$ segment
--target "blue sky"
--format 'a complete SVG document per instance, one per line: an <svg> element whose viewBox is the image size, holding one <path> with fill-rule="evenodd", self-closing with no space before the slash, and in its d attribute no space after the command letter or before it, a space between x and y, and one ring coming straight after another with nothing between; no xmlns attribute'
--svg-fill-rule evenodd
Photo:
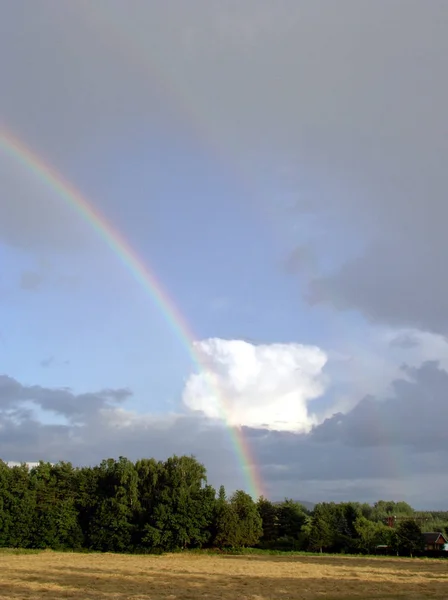
<svg viewBox="0 0 448 600"><path fill-rule="evenodd" d="M405 19L398 4L342 1L345 10L305 0L255 1L227 6L194 0L169 12L164 2L136 2L131 12L118 3L76 1L65 6L42 0L38 8L10 5L0 28L0 59L4 77L0 121L75 186L120 231L144 263L151 267L194 332L196 344L207 358L208 372L198 373L186 348L147 292L97 234L54 191L0 150L0 378L0 457L9 460L72 460L79 464L122 453L132 457L194 452L205 462L213 482L233 485L242 477L223 422L216 418L216 400L205 381L212 374L226 398L231 426L244 426L271 497L300 496L308 500L353 498L373 501L380 495L424 504L422 481L430 472L443 504L448 494L443 474L447 448L441 431L436 446L429 427L444 414L448 294L442 265L446 250L446 173L440 158L447 151L443 125L448 91L443 79L446 37L439 25L447 15L442 4L423 10L417 1L408 3ZM364 430L370 414L366 396L386 407L376 428L388 430L390 417L405 425L385 437ZM399 456L405 463L400 481L383 464L383 456ZM79 423L69 406L83 402L82 393L96 398ZM11 397L11 379L22 393ZM409 91L428 88L424 98ZM60 393L58 408L49 399Z"/></svg>
<svg viewBox="0 0 448 600"><path fill-rule="evenodd" d="M172 139L169 130L166 135L147 136L145 144L119 139L116 146L91 148L87 158L68 165L65 171L77 173L77 185L123 234L145 263L151 267L195 333L200 337L240 338L262 342L317 341L324 334L322 312L318 315L305 311L297 283L283 268L285 247L263 214L245 198L243 186L235 177L232 169L199 151L195 138ZM136 395L135 405L147 409L145 386L150 378L156 398L150 402L153 408L162 409L168 400L178 398L191 364L181 340L172 334L154 300L99 237L92 240L91 226L74 213L64 209L68 218L79 218L79 233L89 239L89 247L80 255L51 256L47 283L26 294L19 288L10 292L10 319L3 328L4 350L9 359L9 372L20 378L37 377L46 385L58 385L71 372L77 390L124 385L132 385ZM5 247L5 262L10 270L10 285L14 286L18 271L34 270L35 266L26 254ZM23 371L23 335L30 362ZM50 368L41 369L41 360L57 356ZM37 268L46 279L45 264ZM92 164L106 165L104 169L91 168ZM66 277L67 283L60 285L56 280ZM93 253L95 258L90 269L88 263ZM49 189L42 192L55 196L54 191Z"/></svg>

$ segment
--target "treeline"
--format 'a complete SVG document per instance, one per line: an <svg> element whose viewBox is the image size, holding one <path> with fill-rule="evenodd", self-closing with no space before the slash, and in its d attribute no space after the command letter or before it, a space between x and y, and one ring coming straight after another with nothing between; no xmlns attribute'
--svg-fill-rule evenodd
<svg viewBox="0 0 448 600"><path fill-rule="evenodd" d="M245 492L237 491L228 498L222 485L218 492L207 483L205 467L193 457L174 456L164 461L144 459L133 462L125 458L103 460L98 466L76 468L64 461L54 465L42 462L31 468L26 465L10 466L0 460L0 547L42 548L120 552L158 552L192 548L230 548L253 547L287 550L370 553L383 543L400 553L418 552L422 547L421 522L425 531L447 532L448 513L416 513L408 504L380 501L373 505L352 502L317 504L311 512L292 499L275 504L262 497L256 502ZM386 526L386 520L391 514L400 518L394 528Z"/></svg>

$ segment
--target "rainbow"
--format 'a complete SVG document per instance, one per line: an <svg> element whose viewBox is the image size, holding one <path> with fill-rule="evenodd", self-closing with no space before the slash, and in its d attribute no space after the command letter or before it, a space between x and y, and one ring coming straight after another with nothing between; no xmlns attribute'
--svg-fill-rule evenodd
<svg viewBox="0 0 448 600"><path fill-rule="evenodd" d="M0 130L0 149L6 154L31 172L48 187L57 193L58 197L88 223L97 234L111 249L134 278L149 295L164 317L170 328L186 349L198 369L207 375L208 370L203 358L195 346L195 336L180 312L148 264L143 262L120 232L72 185L53 167L47 163L3 126ZM259 474L248 443L240 427L234 427L229 424L229 412L225 400L216 385L212 391L217 398L222 417L228 424L228 429L237 460L244 476L248 492L255 498L263 495L263 488Z"/></svg>

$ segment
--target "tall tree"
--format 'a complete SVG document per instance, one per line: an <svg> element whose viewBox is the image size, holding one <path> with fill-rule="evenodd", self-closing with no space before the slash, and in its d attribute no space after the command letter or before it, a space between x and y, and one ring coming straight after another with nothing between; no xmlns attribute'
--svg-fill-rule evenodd
<svg viewBox="0 0 448 600"><path fill-rule="evenodd" d="M276 541L279 536L279 517L278 515L279 511L278 506L261 496L257 502L257 509L262 521L262 534L261 541L267 544L271 544Z"/></svg>
<svg viewBox="0 0 448 600"><path fill-rule="evenodd" d="M243 491L237 490L230 499L230 505L236 513L238 522L238 546L253 546L258 543L263 533L262 520L257 509L257 507L251 496Z"/></svg>
<svg viewBox="0 0 448 600"><path fill-rule="evenodd" d="M352 552L356 550L358 534L355 527L355 521L362 514L358 504L349 502L336 504L331 503L328 507L332 515L332 528L334 533L334 537L331 550L341 552Z"/></svg>
<svg viewBox="0 0 448 600"><path fill-rule="evenodd" d="M374 522L369 520L363 516L359 516L356 520L354 525L358 536L357 544L359 549L367 553L373 553L376 547L381 544L389 545L390 541L390 531L392 530L381 522Z"/></svg>
<svg viewBox="0 0 448 600"><path fill-rule="evenodd" d="M240 545L241 539L238 515L235 509L235 506L220 497L216 503L215 507L213 529L212 544L220 548L238 547Z"/></svg>
<svg viewBox="0 0 448 600"><path fill-rule="evenodd" d="M213 513L215 490L207 485L205 467L193 457L184 456L180 457L174 456L166 461L160 469L154 497L154 502L150 517L144 529L145 533L142 540L148 547L167 549L185 548L189 546L200 546L207 542L210 534L209 525Z"/></svg>
<svg viewBox="0 0 448 600"><path fill-rule="evenodd" d="M103 460L99 466L95 468L98 499L92 517L89 534L90 542L93 549L104 551L116 551L121 552L130 550L133 531L133 514L137 507L138 498L137 481L137 474L133 463L124 457L120 456L118 460L111 459Z"/></svg>
<svg viewBox="0 0 448 600"><path fill-rule="evenodd" d="M32 546L39 548L50 548L57 545L57 534L54 511L54 507L56 502L54 482L51 477L51 464L40 461L38 465L31 469L29 475L29 484L35 495L35 514L33 519L32 532Z"/></svg>
<svg viewBox="0 0 448 600"><path fill-rule="evenodd" d="M421 529L416 521L409 519L399 523L395 530L395 546L400 554L408 554L412 557L415 553L424 551L425 544Z"/></svg>
<svg viewBox="0 0 448 600"><path fill-rule="evenodd" d="M302 533L302 529L306 521L307 514L305 508L299 503L289 499L285 499L278 507L278 537L288 543L290 548L297 549L301 545Z"/></svg>
<svg viewBox="0 0 448 600"><path fill-rule="evenodd" d="M314 509L309 535L309 546L311 550L318 550L322 552L324 548L328 548L332 544L334 537L334 531L332 530L331 515L327 506L324 503L316 505Z"/></svg>
<svg viewBox="0 0 448 600"><path fill-rule="evenodd" d="M11 482L10 469L7 464L0 460L0 547L7 547L10 542L10 532L12 524L10 501L10 490Z"/></svg>

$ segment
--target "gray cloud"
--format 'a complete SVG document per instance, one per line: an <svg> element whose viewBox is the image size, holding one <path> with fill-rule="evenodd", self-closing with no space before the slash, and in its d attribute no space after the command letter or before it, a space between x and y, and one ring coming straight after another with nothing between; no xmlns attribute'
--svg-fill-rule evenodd
<svg viewBox="0 0 448 600"><path fill-rule="evenodd" d="M446 180L443 158L447 144L444 125L448 91L444 74L448 43L445 33L448 6L437 0L428 5L416 0L340 0L337 5L322 1L286 0L275 3L257 0L224 4L207 0L167 3L132 2L132 10L115 0L77 0L69 4L43 0L23 11L18 2L9 5L0 29L0 59L4 82L0 110L4 121L57 163L95 152L92 140L98 145L137 136L142 123L173 122L195 132L209 145L221 148L237 170L241 165L248 179L262 190L265 179L253 179L260 170L260 159L270 165L269 178L280 171L291 173L289 191L314 210L319 202L365 235L384 233L386 242L411 237L422 251L425 236L436 228L440 240L444 219L443 196ZM95 154L96 168L106 167L105 156Z"/></svg>
<svg viewBox="0 0 448 600"><path fill-rule="evenodd" d="M415 348L419 346L421 342L417 338L416 336L408 333L401 333L391 340L390 345L393 348L401 348L405 350Z"/></svg>
<svg viewBox="0 0 448 600"><path fill-rule="evenodd" d="M368 396L364 398L347 414L337 414L314 429L312 436L314 440L322 442L339 442L350 446L367 447L403 446L422 452L448 451L448 441L446 433L446 424L448 417L448 405L446 398L448 387L448 373L439 367L436 361L428 361L418 368L402 367L404 378L395 380L392 384L393 394L388 398L381 400Z"/></svg>
<svg viewBox="0 0 448 600"><path fill-rule="evenodd" d="M316 302L331 302L338 310L359 309L373 322L384 322L394 326L408 326L445 334L448 330L448 315L447 311L448 293L443 266L443 258L448 249L438 237L443 235L435 231L423 233L421 242L413 243L413 236L419 235L409 229L409 237L402 240L399 244L386 239L386 231L381 234L382 239L372 243L364 255L346 263L340 270L330 276L314 279L311 284L309 297ZM445 216L438 216L443 219L448 218L448 211Z"/></svg>
<svg viewBox="0 0 448 600"><path fill-rule="evenodd" d="M420 506L441 507L448 499L448 486L445 475L448 452L448 441L444 432L446 413L444 394L447 388L448 374L433 363L426 363L417 369L405 369L405 378L394 382L394 394L384 400L364 399L349 413L329 419L308 434L298 434L243 428L243 434L250 448L268 495L279 500L286 495L306 500L341 499L359 499L372 501L381 496L403 498ZM22 385L14 379L4 376L0 379L0 457L10 461L70 460L76 464L93 464L105 457L123 455L133 459L144 456L163 458L171 454L193 454L206 464L213 485L225 484L230 490L245 484L229 431L193 414L155 416L133 413L122 404L129 395L128 390L107 390L97 393L74 395L69 391ZM65 425L39 421L28 406L30 402L48 411L55 411L68 417ZM431 477L440 492L436 500L428 500L415 482Z"/></svg>
<svg viewBox="0 0 448 600"><path fill-rule="evenodd" d="M132 2L132 11L116 0L78 0L69 4L43 0L22 10L19 3L10 3L0 26L0 67L4 76L0 110L4 122L70 176L71 166L87 153L97 169L108 169L103 147L141 138L142 124L164 123L194 133L207 147L219 150L260 203L278 207L283 193L296 205L301 223L303 210L317 216L318 233L312 251L333 264L331 269L313 277L307 297L316 302L329 302L338 309L360 309L370 320L445 332L448 327L448 287L444 272L444 258L448 251L446 231L448 174L443 159L447 155L446 114L448 87L446 76L448 4L437 0L428 4L417 0L341 0L337 3L285 0L275 3L257 0L231 4L198 0L169 3ZM0 237L23 248L79 246L87 242L85 230L49 192L24 178L22 170L1 159ZM291 256L288 266L296 271L304 257L303 250ZM288 228L292 218L289 207L284 216Z"/></svg>
<svg viewBox="0 0 448 600"><path fill-rule="evenodd" d="M0 409L20 408L22 403L32 403L46 411L50 411L58 415L64 416L75 421L97 414L101 409L122 403L130 397L131 391L127 389L120 389L114 390L106 389L93 393L75 394L67 388L45 388L37 385L31 386L24 385L10 377L3 374L0 378Z"/></svg>

